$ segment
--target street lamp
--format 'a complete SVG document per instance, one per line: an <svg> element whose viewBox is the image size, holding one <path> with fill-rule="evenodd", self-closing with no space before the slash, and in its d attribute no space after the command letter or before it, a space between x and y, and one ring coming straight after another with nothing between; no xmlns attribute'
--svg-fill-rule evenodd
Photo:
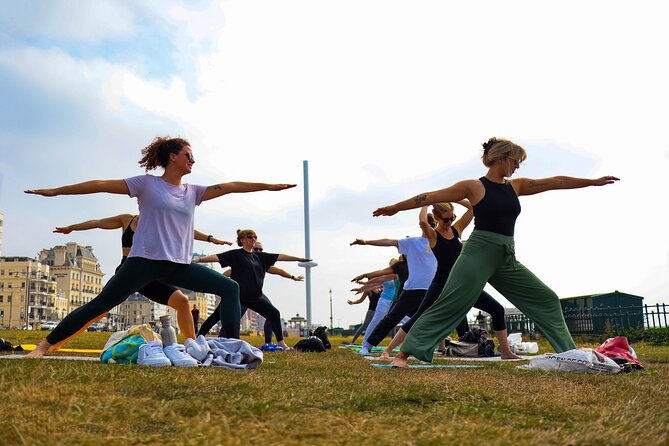
<svg viewBox="0 0 669 446"><path fill-rule="evenodd" d="M17 279L21 274L25 274L26 278L25 286L26 288L26 294L24 314L25 316L25 329L27 330L29 326L30 319L29 312L30 307L29 306L29 302L30 270L30 264L26 268L26 274L18 271L15 272Z"/></svg>

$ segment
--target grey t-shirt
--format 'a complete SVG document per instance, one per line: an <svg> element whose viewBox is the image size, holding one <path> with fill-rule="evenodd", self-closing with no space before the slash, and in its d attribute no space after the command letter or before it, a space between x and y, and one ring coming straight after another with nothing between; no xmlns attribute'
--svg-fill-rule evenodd
<svg viewBox="0 0 669 446"><path fill-rule="evenodd" d="M187 264L191 262L194 234L194 214L195 206L200 204L206 190L205 186L185 184L175 186L166 182L160 177L146 174L125 179L131 197L137 197L141 216L134 236L132 248L128 257L139 257L155 260L165 260L177 263Z"/></svg>

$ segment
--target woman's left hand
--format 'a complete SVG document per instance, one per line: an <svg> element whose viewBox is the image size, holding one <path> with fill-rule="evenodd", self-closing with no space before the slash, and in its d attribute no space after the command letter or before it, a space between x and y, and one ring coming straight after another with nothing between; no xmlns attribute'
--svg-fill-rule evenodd
<svg viewBox="0 0 669 446"><path fill-rule="evenodd" d="M296 184L271 184L268 189L270 191L279 191L291 188L296 187Z"/></svg>
<svg viewBox="0 0 669 446"><path fill-rule="evenodd" d="M593 180L593 185L596 186L601 186L605 185L612 184L616 181L619 181L620 179L616 177L612 176L606 176Z"/></svg>

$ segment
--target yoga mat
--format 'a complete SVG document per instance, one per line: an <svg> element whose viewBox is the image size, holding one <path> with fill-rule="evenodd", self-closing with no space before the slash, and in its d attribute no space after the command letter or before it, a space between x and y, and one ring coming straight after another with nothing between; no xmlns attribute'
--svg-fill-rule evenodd
<svg viewBox="0 0 669 446"><path fill-rule="evenodd" d="M44 355L41 359L50 359L67 360L90 361L99 361L101 360L97 357L68 356L56 355L52 356L48 355ZM26 355L14 354L8 355L0 355L0 359L27 359Z"/></svg>
<svg viewBox="0 0 669 446"><path fill-rule="evenodd" d="M483 366L475 365L446 365L424 364L411 364L407 367L412 368L419 368L423 369L438 368L459 369L463 368L466 369L479 368L483 368ZM394 368L389 364L370 363L370 365L377 368L382 368L387 369Z"/></svg>
<svg viewBox="0 0 669 446"><path fill-rule="evenodd" d="M523 361L528 360L532 358L532 356L521 356L521 359L506 359L502 360L501 357L496 356L494 357L455 357L436 355L432 359L436 361L439 360L455 360L462 361L497 362L504 362ZM376 360L380 360L378 356L362 356L366 359L372 361ZM410 356L409 360L418 360L415 358Z"/></svg>
<svg viewBox="0 0 669 446"><path fill-rule="evenodd" d="M357 345L343 346L343 345L338 348L353 350L358 352L361 348L361 345ZM371 348L370 351L376 352L380 352L384 351L386 347L384 346L377 346ZM392 352L399 352L399 348L395 348Z"/></svg>
<svg viewBox="0 0 669 446"><path fill-rule="evenodd" d="M96 349L78 349L66 348L62 348L58 350L56 350L60 352L79 353L94 353L99 354L103 351ZM36 348L36 344L21 344L20 346L22 347L24 351L32 351Z"/></svg>

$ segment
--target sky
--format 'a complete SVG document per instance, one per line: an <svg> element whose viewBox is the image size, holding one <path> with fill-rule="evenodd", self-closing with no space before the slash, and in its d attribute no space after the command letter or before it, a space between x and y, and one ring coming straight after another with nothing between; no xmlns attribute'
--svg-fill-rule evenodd
<svg viewBox="0 0 669 446"><path fill-rule="evenodd" d="M312 322L330 325L330 289L335 327L362 322L367 305L348 306L352 276L384 267L398 253L392 248L348 246L356 238L396 238L419 235L418 210L375 219L370 214L378 207L486 174L480 160L482 142L493 136L509 138L525 148L529 156L516 175L535 178L563 175L592 178L614 174L622 181L606 187L552 192L521 198L522 212L516 224L517 257L562 297L618 291L644 296L646 304L669 303L669 245L666 172L669 165L668 112L667 6L662 2L566 1L555 4L534 1L472 2L365 0L328 2L272 0L179 1L141 2L55 0L11 2L0 9L0 209L4 216L2 255L34 256L39 250L72 241L92 246L108 279L120 260L120 231L89 231L64 235L51 233L54 227L138 210L134 200L124 196L99 195L46 198L23 194L24 189L60 186L93 179L118 179L142 174L139 151L158 135L182 136L190 140L196 159L194 170L184 181L206 185L229 181L296 183L299 187L286 191L231 195L203 203L196 211L197 229L233 241L236 228L255 228L267 251L304 256L303 160L309 160L312 256L319 265L312 270ZM264 290L286 318L305 313L305 284L269 276ZM220 252L215 245L195 241L195 250L209 254ZM293 275L303 272L296 264L280 264ZM506 306L510 304L494 290L489 290Z"/></svg>

